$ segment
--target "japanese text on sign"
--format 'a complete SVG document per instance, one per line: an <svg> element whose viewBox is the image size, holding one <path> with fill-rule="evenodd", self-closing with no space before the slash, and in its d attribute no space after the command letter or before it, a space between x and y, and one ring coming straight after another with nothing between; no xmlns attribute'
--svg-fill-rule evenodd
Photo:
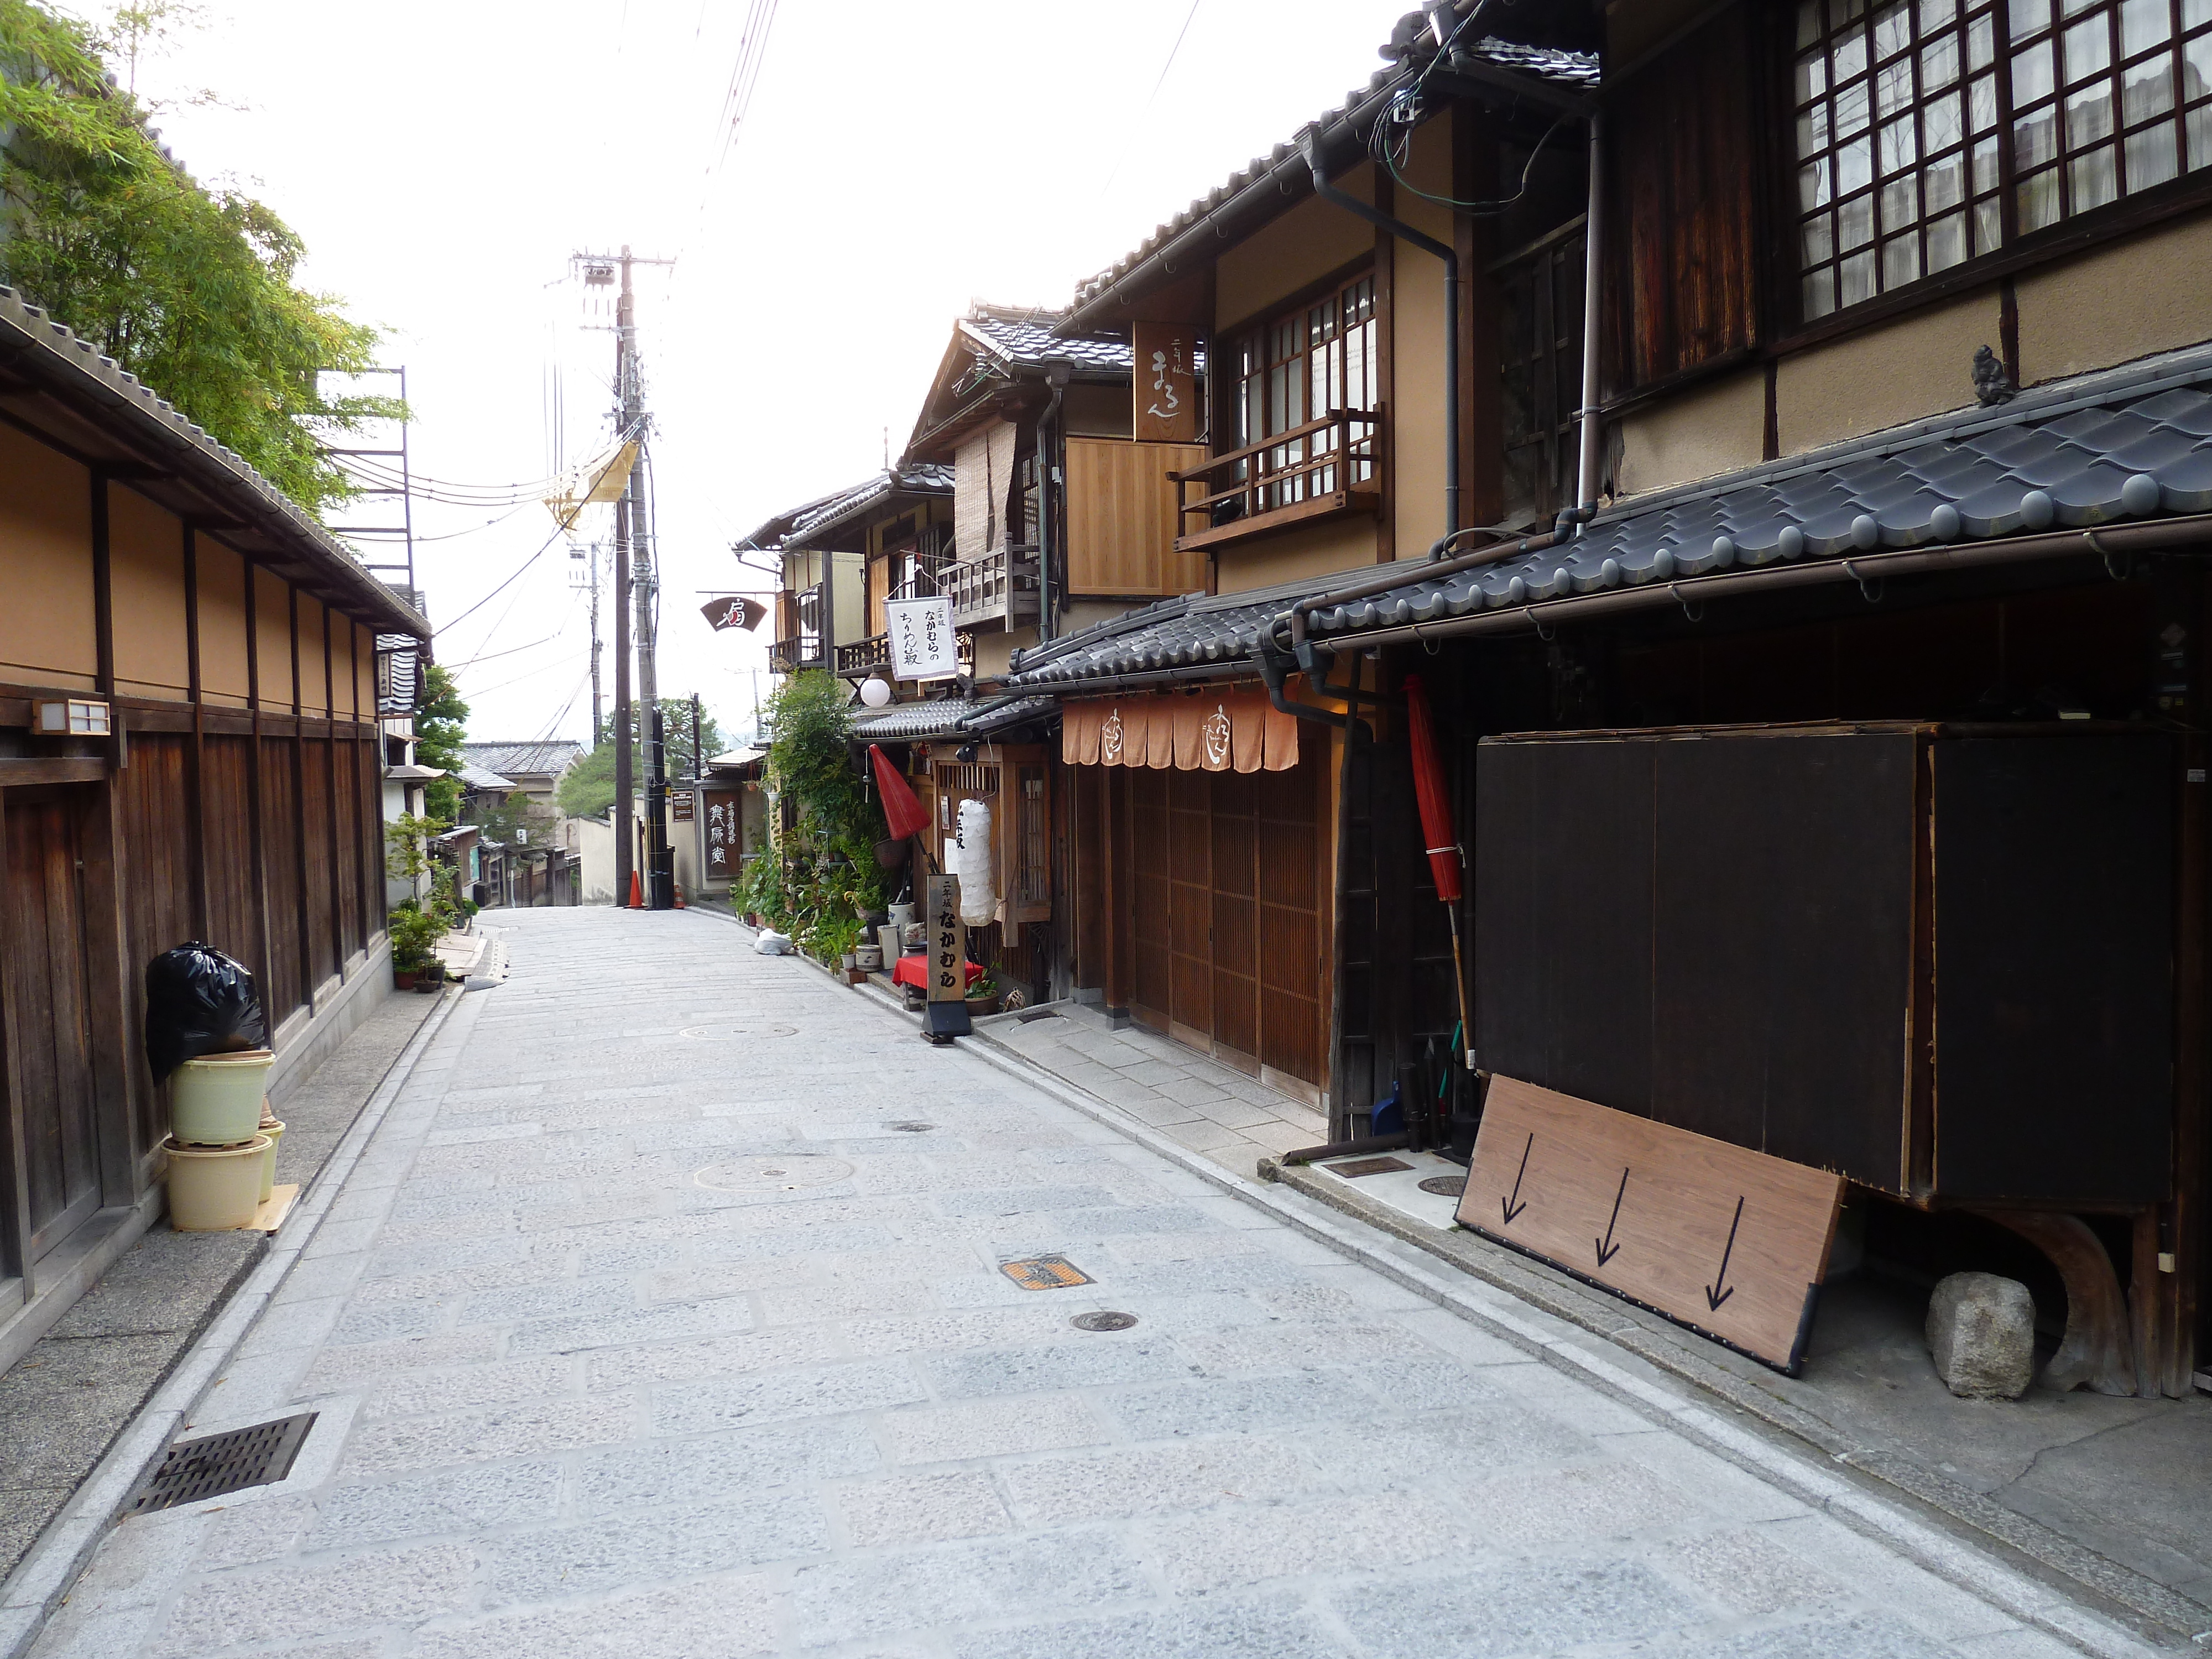
<svg viewBox="0 0 2212 1659"><path fill-rule="evenodd" d="M958 877L950 875L933 875L927 884L931 960L927 1000L939 1002L964 1000L967 990L964 928L960 918Z"/></svg>
<svg viewBox="0 0 2212 1659"><path fill-rule="evenodd" d="M893 678L909 681L929 681L953 678L958 672L957 641L953 631L950 599L940 597L886 601L884 606Z"/></svg>
<svg viewBox="0 0 2212 1659"><path fill-rule="evenodd" d="M1133 342L1137 369L1133 383L1134 436L1140 441L1188 442L1197 434L1194 333L1184 325L1140 321L1133 324Z"/></svg>

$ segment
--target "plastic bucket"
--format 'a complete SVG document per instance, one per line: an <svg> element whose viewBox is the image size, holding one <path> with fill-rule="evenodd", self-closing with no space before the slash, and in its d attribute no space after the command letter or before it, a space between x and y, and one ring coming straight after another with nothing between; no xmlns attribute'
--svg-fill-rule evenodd
<svg viewBox="0 0 2212 1659"><path fill-rule="evenodd" d="M264 1158L259 1188L259 1200L265 1202L272 1196L275 1177L277 1147L283 1137L286 1126L281 1121L264 1121L259 1133L270 1142Z"/></svg>
<svg viewBox="0 0 2212 1659"><path fill-rule="evenodd" d="M252 1139L258 1132L268 1074L275 1057L267 1054L185 1060L173 1076L171 1085L172 1133L178 1141L191 1146L229 1146Z"/></svg>
<svg viewBox="0 0 2212 1659"><path fill-rule="evenodd" d="M178 1231L240 1230L251 1224L261 1200L262 1170L273 1142L257 1133L245 1146L212 1148L181 1145L173 1139L167 1146L168 1195L171 1225Z"/></svg>

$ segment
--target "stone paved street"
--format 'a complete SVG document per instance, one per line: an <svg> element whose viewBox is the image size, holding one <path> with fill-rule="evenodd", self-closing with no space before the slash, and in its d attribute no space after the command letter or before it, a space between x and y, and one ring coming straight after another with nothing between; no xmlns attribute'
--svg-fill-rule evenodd
<svg viewBox="0 0 2212 1659"><path fill-rule="evenodd" d="M639 916L598 909L501 913L512 978L460 1000L282 1288L194 1416L197 1433L308 1408L321 1415L287 1482L118 1525L34 1650L45 1659L271 1653L330 1659L820 1654L881 1659L1451 1659L1553 1653L2043 1659L2075 1650L1957 1583L2017 1578L1953 1544L1947 1577L1697 1440L1437 1304L972 1053L926 1047L908 1025L800 963L753 956L740 928L701 914ZM1060 1254L1095 1281L1065 1290L1018 1289L1000 1261ZM2046 1620L2124 1653L2119 1632L2045 1592ZM1084 1332L1070 1318L1096 1310L1135 1314L1133 1329Z"/></svg>

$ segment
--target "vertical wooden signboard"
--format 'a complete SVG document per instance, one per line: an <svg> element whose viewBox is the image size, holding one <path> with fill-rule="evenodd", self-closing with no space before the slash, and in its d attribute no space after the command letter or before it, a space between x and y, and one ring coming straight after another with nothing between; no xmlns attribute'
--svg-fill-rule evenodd
<svg viewBox="0 0 2212 1659"><path fill-rule="evenodd" d="M1197 402L1194 367L1197 331L1189 325L1138 321L1132 325L1133 438L1141 442L1192 442L1198 435Z"/></svg>
<svg viewBox="0 0 2212 1659"><path fill-rule="evenodd" d="M930 955L926 1033L933 1042L971 1033L965 998L967 987L964 927L960 913L960 886L957 876L934 873L927 881Z"/></svg>

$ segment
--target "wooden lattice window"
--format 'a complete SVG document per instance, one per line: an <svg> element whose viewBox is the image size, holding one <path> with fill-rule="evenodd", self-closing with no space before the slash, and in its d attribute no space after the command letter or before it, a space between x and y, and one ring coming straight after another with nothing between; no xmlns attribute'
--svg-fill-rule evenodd
<svg viewBox="0 0 2212 1659"><path fill-rule="evenodd" d="M2013 241L2212 163L2212 0L1800 0L1794 70L1802 310L1807 321L1945 270Z"/></svg>
<svg viewBox="0 0 2212 1659"><path fill-rule="evenodd" d="M1579 217L1492 267L1498 284L1505 521L1547 519L1574 501L1580 400L1585 241Z"/></svg>
<svg viewBox="0 0 2212 1659"><path fill-rule="evenodd" d="M1379 401L1380 374L1375 280L1370 273L1317 301L1304 304L1249 332L1231 346L1230 359L1237 375L1234 448L1240 449L1340 410L1372 410ZM1270 485L1261 507L1266 511L1340 489L1333 466ZM1267 453L1261 469L1263 476L1325 453L1339 441L1334 431L1310 434ZM1376 477L1373 441L1371 435L1355 441L1349 482L1364 483Z"/></svg>

